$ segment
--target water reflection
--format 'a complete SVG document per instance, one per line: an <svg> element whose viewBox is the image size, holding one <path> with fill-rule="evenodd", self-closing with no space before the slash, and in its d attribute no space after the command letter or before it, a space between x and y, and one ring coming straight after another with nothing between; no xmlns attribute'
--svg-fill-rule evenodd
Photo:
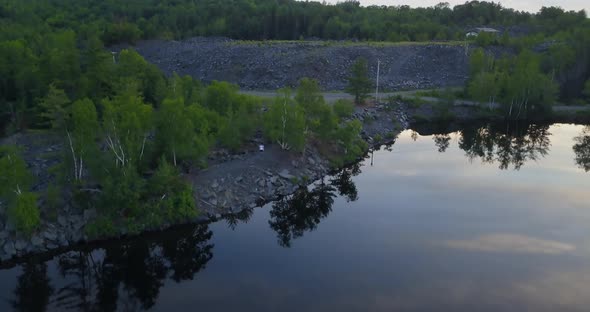
<svg viewBox="0 0 590 312"><path fill-rule="evenodd" d="M181 311L199 308L205 311L386 311L401 310L424 311L470 311L477 305L483 311L585 311L590 297L584 287L590 280L588 273L590 216L587 209L588 176L580 170L573 170L572 158L583 169L590 171L590 127L563 125L488 125L484 124L432 130L427 138L409 130L398 137L394 152L376 151L374 166L368 160L316 183L262 209L246 210L213 224L192 226L125 241L86 247L60 255L46 262L29 261L16 268L0 271L0 288L7 298L0 302L0 311L61 311L68 310L107 311L148 310ZM523 167L525 162L544 158L537 166ZM311 239L297 239L321 227ZM523 170L498 174L497 168ZM467 164L465 155L477 163ZM480 165L479 159L494 166ZM429 129L418 129L423 135Z"/></svg>
<svg viewBox="0 0 590 312"><path fill-rule="evenodd" d="M454 132L460 136L458 147L464 151L467 158L471 161L479 159L484 163L493 164L498 163L501 170L506 170L511 167L515 170L520 170L527 161L535 161L547 156L551 145L550 138L549 125L543 124L517 123L490 123L484 124L454 125L443 127L439 125L434 129L427 125L417 127L422 135L431 134L435 145L440 153L445 153L450 146L451 140L450 132ZM414 141L418 138L413 131L411 137Z"/></svg>
<svg viewBox="0 0 590 312"><path fill-rule="evenodd" d="M193 279L196 273L202 270L211 259L213 245L209 243L212 234L207 225L198 225L193 227L182 229L169 233L164 237L152 239L140 239L130 242L112 245L100 250L90 250L74 251L58 256L56 261L59 276L68 283L55 289L49 282L46 263L27 263L23 265L23 273L19 276L12 303L13 308L17 311L45 311L50 303L58 310L115 311L148 310L154 306L164 282L168 278L177 282Z"/></svg>
<svg viewBox="0 0 590 312"><path fill-rule="evenodd" d="M449 148L450 144L451 138L449 134L438 134L433 136L433 140L435 144L438 148L438 152L443 153Z"/></svg>
<svg viewBox="0 0 590 312"><path fill-rule="evenodd" d="M310 189L306 187L302 187L295 192L292 196L285 197L273 203L270 215L269 225L277 234L279 244L284 247L291 247L292 240L302 237L304 233L315 230L323 218L327 217L332 210L332 206L337 192L341 196L345 197L349 202L358 200L358 192L352 178L360 173L360 166L357 164L349 168L343 170L332 178L328 183L323 179Z"/></svg>
<svg viewBox="0 0 590 312"><path fill-rule="evenodd" d="M461 138L459 142L459 147L465 151L467 157L471 160L479 158L485 163L499 163L499 168L505 170L512 166L515 170L519 170L527 161L534 161L546 156L548 153L550 145L549 134L549 125L508 123L504 125L500 124L490 124L480 127L465 127L461 132Z"/></svg>
<svg viewBox="0 0 590 312"><path fill-rule="evenodd" d="M578 166L588 172L590 171L590 126L586 126L582 131L580 135L574 138L576 144L572 147L575 154L575 161Z"/></svg>
<svg viewBox="0 0 590 312"><path fill-rule="evenodd" d="M51 285L47 273L47 263L39 263L29 262L22 265L23 272L18 278L16 287L13 293L14 297L11 301L11 305L14 311L45 311L49 302L50 298L54 292L54 289Z"/></svg>

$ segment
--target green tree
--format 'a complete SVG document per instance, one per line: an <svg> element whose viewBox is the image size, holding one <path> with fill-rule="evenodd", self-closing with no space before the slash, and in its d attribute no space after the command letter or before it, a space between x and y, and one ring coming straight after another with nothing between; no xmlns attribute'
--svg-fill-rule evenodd
<svg viewBox="0 0 590 312"><path fill-rule="evenodd" d="M172 157L174 166L177 166L177 158L184 159L195 159L206 155L208 148L208 141L203 130L198 128L193 122L194 112L189 114L182 99L166 99L162 104L161 108L156 115L157 121L157 138L158 142L165 154Z"/></svg>
<svg viewBox="0 0 590 312"><path fill-rule="evenodd" d="M362 128L361 122L357 120L355 120L342 124L337 131L335 137L344 155L341 159L345 162L350 162L361 156L367 148L366 143L362 139L360 135Z"/></svg>
<svg viewBox="0 0 590 312"><path fill-rule="evenodd" d="M288 150L292 149L296 151L302 151L305 146L306 135L305 116L304 109L295 103L291 97L291 91L288 89L281 89L278 96L270 106L268 111L264 116L264 132L266 136L270 141L278 143L283 149Z"/></svg>
<svg viewBox="0 0 590 312"><path fill-rule="evenodd" d="M356 104L362 104L363 102L368 96L371 91L372 86L372 82L368 76L368 69L367 60L361 57L357 59L353 65L351 72L351 75L348 79L348 85L345 90L350 94L354 95Z"/></svg>
<svg viewBox="0 0 590 312"><path fill-rule="evenodd" d="M295 100L305 111L309 118L315 114L316 110L325 103L324 98L322 94L317 80L308 78L302 78L296 91Z"/></svg>
<svg viewBox="0 0 590 312"><path fill-rule="evenodd" d="M351 117L354 112L355 108L354 103L348 100L345 99L341 99L336 101L333 105L333 109L336 115L340 118L347 118Z"/></svg>
<svg viewBox="0 0 590 312"><path fill-rule="evenodd" d="M473 80L468 84L468 94L474 99L481 102L487 102L490 109L494 107L495 103L500 91L500 85L499 78L497 73L483 72L477 74Z"/></svg>
<svg viewBox="0 0 590 312"><path fill-rule="evenodd" d="M0 177L0 197L6 201L8 205L8 215L10 219L14 224L17 230L29 236L40 224L40 215L37 203L37 195L29 191L33 180L32 176L28 170L25 161L19 157L16 147L4 146L0 148L0 171L2 174Z"/></svg>
<svg viewBox="0 0 590 312"><path fill-rule="evenodd" d="M317 134L322 138L328 138L336 126L337 121L330 106L326 103L320 89L317 81L309 78L303 78L300 82L295 98L296 104L303 108L306 119L306 129L310 130Z"/></svg>
<svg viewBox="0 0 590 312"><path fill-rule="evenodd" d="M71 132L67 129L67 135L70 153L71 153L71 161L73 172L73 177L75 181L82 181L84 174L84 170L89 164L93 164L97 160L98 149L95 142L100 129L95 105L90 99L83 99L77 101L72 104Z"/></svg>
<svg viewBox="0 0 590 312"><path fill-rule="evenodd" d="M155 200L155 213L168 222L182 222L197 215L196 205L191 186L182 178L177 170L167 162L165 158L162 158L158 167L154 174L150 179L148 185L148 190Z"/></svg>
<svg viewBox="0 0 590 312"><path fill-rule="evenodd" d="M217 112L221 115L227 115L228 111L238 107L235 102L238 90L238 86L230 83L224 82L213 81L205 90L205 106L208 108Z"/></svg>
<svg viewBox="0 0 590 312"><path fill-rule="evenodd" d="M31 192L23 192L16 197L16 203L8 208L8 214L15 224L18 231L27 235L31 235L40 225L40 212L37 203L38 198L36 194Z"/></svg>
<svg viewBox="0 0 590 312"><path fill-rule="evenodd" d="M103 100L104 111L103 116L103 130L104 130L108 147L116 166L124 167L129 164L133 164L137 165L143 160L148 142L148 136L153 127L153 110L151 106L144 103L142 99L137 92L134 85L128 85L126 89L112 100Z"/></svg>
<svg viewBox="0 0 590 312"><path fill-rule="evenodd" d="M50 127L54 129L61 129L65 128L66 121L68 117L67 107L70 103L70 100L63 90L56 87L55 84L50 84L48 93L44 98L40 100L38 107L40 111L39 116L41 119L39 125L43 127Z"/></svg>
<svg viewBox="0 0 590 312"><path fill-rule="evenodd" d="M3 172L0 176L0 196L6 199L10 199L28 190L31 186L32 180L32 176L28 170L25 162L18 154L17 147L11 146L0 146L0 172Z"/></svg>

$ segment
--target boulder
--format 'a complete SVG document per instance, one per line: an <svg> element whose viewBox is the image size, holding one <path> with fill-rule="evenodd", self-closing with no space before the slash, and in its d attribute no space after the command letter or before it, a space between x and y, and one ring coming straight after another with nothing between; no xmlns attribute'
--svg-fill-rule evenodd
<svg viewBox="0 0 590 312"><path fill-rule="evenodd" d="M291 175L289 171L286 169L284 169L277 174L282 178L288 180L290 180L296 177L292 175Z"/></svg>

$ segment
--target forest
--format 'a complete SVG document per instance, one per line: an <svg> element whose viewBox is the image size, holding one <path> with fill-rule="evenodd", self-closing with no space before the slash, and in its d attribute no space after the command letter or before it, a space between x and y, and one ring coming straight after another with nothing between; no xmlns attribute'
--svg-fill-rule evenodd
<svg viewBox="0 0 590 312"><path fill-rule="evenodd" d="M27 129L53 133L63 140L62 164L52 169L57 182L41 193L32 191L33 179L17 147L3 146L0 152L0 195L19 231L30 234L37 229L43 216L38 207L40 197L48 207L56 207L68 196L78 208L97 207L100 217L87 228L88 235L94 237L113 234L123 227L129 234L194 218L197 212L191 186L181 175L190 168L207 166L206 157L214 147L237 151L260 131L267 142L277 143L285 150L301 153L311 144L328 144L341 156L333 162L340 164L354 160L367 147L360 137L361 123L347 120L353 109L352 102L340 102L333 106L326 104L316 81L303 78L296 90L282 89L279 96L271 101L240 94L237 86L224 82L216 82L206 85L190 77L166 76L132 49L124 49L115 56L108 47L150 39L179 39L195 36L220 36L249 40L337 39L379 41L463 40L466 28L484 25L497 26L513 37L509 41L496 40L476 43L482 45L506 45L518 50L518 55L496 61L480 51L473 52L469 91L478 99L509 104L504 109L520 118L543 108L559 96L563 99L579 99L590 94L590 26L585 12L567 12L558 8L544 8L536 14L514 11L493 3L473 1L451 8L447 3L428 8L412 8L405 6L361 6L355 1L346 1L335 5L291 0L198 0L133 1L97 0L1 0L0 5L0 129L3 137ZM528 50L542 42L553 42L548 51L540 56ZM350 90L370 88L370 83L353 75ZM359 60L352 73L366 73L366 62ZM367 92L360 92L356 98L360 102Z"/></svg>

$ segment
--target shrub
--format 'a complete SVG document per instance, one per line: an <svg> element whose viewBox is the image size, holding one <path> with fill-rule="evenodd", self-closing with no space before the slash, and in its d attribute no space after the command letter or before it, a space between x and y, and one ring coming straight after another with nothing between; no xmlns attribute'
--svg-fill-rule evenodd
<svg viewBox="0 0 590 312"><path fill-rule="evenodd" d="M85 226L85 231L88 236L93 239L107 237L114 236L117 232L111 218L105 217L100 217Z"/></svg>
<svg viewBox="0 0 590 312"><path fill-rule="evenodd" d="M17 230L27 235L31 235L33 231L39 227L40 223L40 213L37 204L37 195L31 192L24 192L18 196L17 196L15 204L10 207L8 213Z"/></svg>
<svg viewBox="0 0 590 312"><path fill-rule="evenodd" d="M355 107L353 102L348 100L343 99L339 99L341 100L336 101L333 106L334 113L340 118L347 118L351 117L354 112Z"/></svg>

